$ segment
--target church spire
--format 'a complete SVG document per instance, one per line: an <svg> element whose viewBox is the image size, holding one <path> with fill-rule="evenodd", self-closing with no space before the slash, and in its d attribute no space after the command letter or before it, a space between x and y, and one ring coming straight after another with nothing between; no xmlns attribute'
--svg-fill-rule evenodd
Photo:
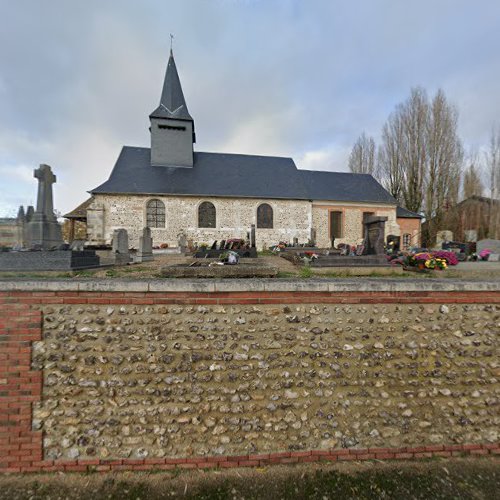
<svg viewBox="0 0 500 500"><path fill-rule="evenodd" d="M171 47L159 106L150 114L151 128L151 166L170 166L193 167L194 163L193 146L195 139L194 121L188 110L183 93L172 50Z"/></svg>
<svg viewBox="0 0 500 500"><path fill-rule="evenodd" d="M175 62L172 49L171 47L170 55L165 76L159 107L150 115L150 118L168 118L194 121L189 112L185 100Z"/></svg>

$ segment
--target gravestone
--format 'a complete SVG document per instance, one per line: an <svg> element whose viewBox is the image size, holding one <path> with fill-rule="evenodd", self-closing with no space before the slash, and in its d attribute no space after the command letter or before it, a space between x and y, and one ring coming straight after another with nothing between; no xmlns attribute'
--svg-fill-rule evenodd
<svg viewBox="0 0 500 500"><path fill-rule="evenodd" d="M309 242L308 243L310 247L314 247L316 244L316 231L315 229L311 227L310 232Z"/></svg>
<svg viewBox="0 0 500 500"><path fill-rule="evenodd" d="M85 243L86 241L82 239L75 239L71 242L70 246L70 250L81 251L85 250L84 249Z"/></svg>
<svg viewBox="0 0 500 500"><path fill-rule="evenodd" d="M178 237L178 246L181 253L185 253L186 251L187 245L187 241L185 233L182 231L178 234L177 239Z"/></svg>
<svg viewBox="0 0 500 500"><path fill-rule="evenodd" d="M500 253L500 240L488 239L482 239L484 240L479 240L476 245L476 251L478 254L483 250L487 249L491 250L492 253Z"/></svg>
<svg viewBox="0 0 500 500"><path fill-rule="evenodd" d="M119 265L128 263L131 261L130 256L128 242L128 232L124 229L118 229L113 231L112 248L112 252L115 260L115 264Z"/></svg>
<svg viewBox="0 0 500 500"><path fill-rule="evenodd" d="M448 230L441 230L437 232L436 237L436 248L440 248L441 250L443 242L448 242L453 241L453 232Z"/></svg>
<svg viewBox="0 0 500 500"><path fill-rule="evenodd" d="M477 230L465 230L464 233L465 238L465 242L477 242L477 236L478 238Z"/></svg>
<svg viewBox="0 0 500 500"><path fill-rule="evenodd" d="M367 255L384 255L385 228L385 223L388 219L388 217L376 216L367 216L365 222L365 229L366 251Z"/></svg>
<svg viewBox="0 0 500 500"><path fill-rule="evenodd" d="M253 224L251 225L250 236L250 246L251 248L255 248L256 246L256 233L255 224Z"/></svg>
<svg viewBox="0 0 500 500"><path fill-rule="evenodd" d="M56 177L52 172L51 167L42 163L39 168L34 170L34 177L38 179L38 189L36 210L27 225L26 240L30 246L46 250L59 247L63 242L61 228L54 214L53 203L52 185L56 182Z"/></svg>
<svg viewBox="0 0 500 500"><path fill-rule="evenodd" d="M139 239L139 249L136 255L136 261L141 262L147 262L153 260L153 256L152 249L153 241L151 235L151 231L149 227L144 227L142 236Z"/></svg>

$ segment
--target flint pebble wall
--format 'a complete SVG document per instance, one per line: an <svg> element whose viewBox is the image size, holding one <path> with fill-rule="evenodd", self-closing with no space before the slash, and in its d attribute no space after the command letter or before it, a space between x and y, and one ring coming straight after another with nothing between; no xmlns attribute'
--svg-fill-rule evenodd
<svg viewBox="0 0 500 500"><path fill-rule="evenodd" d="M500 334L500 286L496 284L434 284L412 292L411 285L385 280L361 289L358 284L323 282L282 284L258 282L252 291L242 292L243 284L228 283L189 285L163 283L158 292L127 284L111 283L42 285L45 291L36 291L36 285L13 284L0 294L2 343L0 377L0 466L4 471L75 470L125 468L166 468L188 464L199 466L260 465L273 462L352 458L404 458L435 453L447 456L456 453L498 454L500 435L500 370L498 341Z"/></svg>

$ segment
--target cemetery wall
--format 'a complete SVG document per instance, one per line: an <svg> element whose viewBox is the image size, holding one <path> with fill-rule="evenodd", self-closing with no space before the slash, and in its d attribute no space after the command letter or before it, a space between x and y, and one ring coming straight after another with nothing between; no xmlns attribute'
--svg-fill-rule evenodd
<svg viewBox="0 0 500 500"><path fill-rule="evenodd" d="M311 207L308 201L252 199L237 198L145 196L139 195L130 196L124 195L96 195L90 211L92 216L89 220L88 235L90 241L96 243L110 243L114 229L127 228L130 246L136 249L143 228L147 225L146 204L150 199L159 199L165 204L166 216L165 228L151 228L154 246L166 243L170 246L177 246L179 233L183 231L192 242L211 244L216 240L235 238L245 238L252 224L256 224L257 207L264 202L270 204L273 209L274 229L256 229L256 241L259 249L285 241L292 242L295 237L302 243L306 243L310 237ZM204 201L210 201L216 206L216 228L198 228L198 206Z"/></svg>
<svg viewBox="0 0 500 500"><path fill-rule="evenodd" d="M282 282L270 280L240 282L128 281L3 282L0 286L0 471L70 471L191 467L228 467L304 461L447 456L468 453L483 455L499 454L500 403L500 285L496 283L418 283L401 280Z"/></svg>

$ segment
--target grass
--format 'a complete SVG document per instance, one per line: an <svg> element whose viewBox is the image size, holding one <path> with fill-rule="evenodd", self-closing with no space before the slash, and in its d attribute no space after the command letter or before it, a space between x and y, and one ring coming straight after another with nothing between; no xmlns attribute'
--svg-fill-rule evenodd
<svg viewBox="0 0 500 500"><path fill-rule="evenodd" d="M5 476L0 478L0 499L16 500L81 499L154 500L162 498L179 498L207 500L240 499L274 500L279 499L376 499L380 498L411 499L458 499L465 498L488 499L497 497L500 474L499 462L494 459L466 459L383 463L379 461L336 464L319 464L231 470L219 470L143 473L84 474Z"/></svg>
<svg viewBox="0 0 500 500"><path fill-rule="evenodd" d="M308 266L304 266L300 269L299 274L300 278L307 279L313 277L313 273L312 269Z"/></svg>

